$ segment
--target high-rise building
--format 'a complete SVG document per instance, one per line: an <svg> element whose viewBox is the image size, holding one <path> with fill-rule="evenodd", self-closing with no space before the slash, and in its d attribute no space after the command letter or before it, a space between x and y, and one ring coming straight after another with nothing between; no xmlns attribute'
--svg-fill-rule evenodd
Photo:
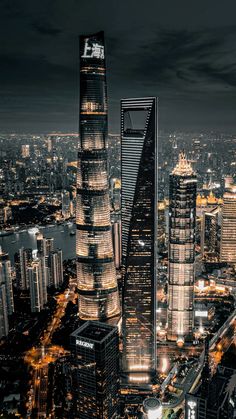
<svg viewBox="0 0 236 419"><path fill-rule="evenodd" d="M54 250L54 238L45 238L42 233L38 233L40 234L37 234L37 243L38 257L42 258L43 257L45 261L45 272L46 282L47 286L51 286L52 280L50 276L51 274L49 267L49 257L50 253Z"/></svg>
<svg viewBox="0 0 236 419"><path fill-rule="evenodd" d="M46 258L48 257L50 252L54 250L54 238L45 238L42 233L38 233L37 236L37 244L38 256L42 256Z"/></svg>
<svg viewBox="0 0 236 419"><path fill-rule="evenodd" d="M170 176L169 199L169 242L168 289L168 329L167 336L169 340L177 341L179 345L183 344L185 339L190 339L192 334L193 326L193 294L195 267L195 240L196 218L196 176L191 165L187 160L183 151L179 156L179 161Z"/></svg>
<svg viewBox="0 0 236 419"><path fill-rule="evenodd" d="M76 367L77 371L77 387L75 390L75 396L77 407L77 415L80 419L97 418L97 419L104 418L114 419L119 417L118 413L119 365L119 345L118 328L110 325L95 321L87 321L81 327L71 334L71 341L72 351L75 356Z"/></svg>
<svg viewBox="0 0 236 419"><path fill-rule="evenodd" d="M3 252L0 246L0 284L4 284L5 285L5 289L7 306L7 311L8 315L9 315L13 314L14 310L13 288L12 285L11 268L11 264L8 253Z"/></svg>
<svg viewBox="0 0 236 419"><path fill-rule="evenodd" d="M50 283L47 285L56 287L57 288L61 286L63 282L63 262L62 251L61 249L57 249L57 250L50 252L49 257L49 262L48 260L49 265L50 277Z"/></svg>
<svg viewBox="0 0 236 419"><path fill-rule="evenodd" d="M62 205L62 215L65 219L70 217L70 203L71 205L70 196L70 192L65 190L61 193Z"/></svg>
<svg viewBox="0 0 236 419"><path fill-rule="evenodd" d="M120 314L119 298L113 252L109 203L109 193L107 165L107 105L106 74L104 48L104 36L102 32L93 35L80 37L80 140L78 156L77 183L77 214L76 219L77 229L76 240L77 270L79 301L79 317L84 320L107 320Z"/></svg>
<svg viewBox="0 0 236 419"><path fill-rule="evenodd" d="M41 258L35 259L31 262L27 269L28 271L30 291L31 311L34 312L40 312L44 307L47 301L47 288L45 272L45 260L42 256Z"/></svg>
<svg viewBox="0 0 236 419"><path fill-rule="evenodd" d="M0 339L3 337L8 335L9 330L8 313L7 306L6 287L5 283L1 283L0 281Z"/></svg>
<svg viewBox="0 0 236 419"><path fill-rule="evenodd" d="M29 144L23 144L21 147L21 153L23 158L27 158L30 157L30 148Z"/></svg>
<svg viewBox="0 0 236 419"><path fill-rule="evenodd" d="M203 257L214 256L216 256L218 252L218 222L219 208L217 207L208 212L204 211L203 213L201 229L201 252Z"/></svg>
<svg viewBox="0 0 236 419"><path fill-rule="evenodd" d="M221 230L220 258L221 262L236 263L236 185L231 185L225 193L223 197L222 223Z"/></svg>
<svg viewBox="0 0 236 419"><path fill-rule="evenodd" d="M207 383L207 388L205 388L205 381L203 377L201 384L194 393L190 393L186 394L185 403L185 417L192 419L232 419L235 406L235 401L234 399L236 384L235 385L236 370L222 366L218 366L216 374Z"/></svg>
<svg viewBox="0 0 236 419"><path fill-rule="evenodd" d="M23 247L19 249L19 250L14 256L15 267L16 273L16 279L17 287L23 290L25 290L29 289L29 281L27 268L28 264L32 261L32 249Z"/></svg>
<svg viewBox="0 0 236 419"><path fill-rule="evenodd" d="M121 248L121 225L120 214L118 213L114 212L111 214L112 230L112 240L113 244L114 254L115 267L118 269L120 268L121 264L122 251Z"/></svg>
<svg viewBox="0 0 236 419"><path fill-rule="evenodd" d="M130 383L151 384L151 377L155 374L156 368L156 296L157 240L157 187L158 183L157 176L157 98L151 98L125 99L121 101L121 153L122 175L122 256L124 289L123 296L123 369L126 373Z"/></svg>

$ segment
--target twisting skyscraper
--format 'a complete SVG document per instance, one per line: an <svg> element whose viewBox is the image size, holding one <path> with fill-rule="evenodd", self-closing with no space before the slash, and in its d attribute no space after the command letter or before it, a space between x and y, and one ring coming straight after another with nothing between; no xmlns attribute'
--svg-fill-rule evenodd
<svg viewBox="0 0 236 419"><path fill-rule="evenodd" d="M184 153L180 153L178 162L170 176L169 205L169 267L168 274L169 278L168 295L168 339L176 341L181 344L192 335L193 323L193 290L194 282L195 242L196 210L196 176L190 163L187 161Z"/></svg>
<svg viewBox="0 0 236 419"><path fill-rule="evenodd" d="M76 239L77 269L79 300L79 317L84 320L106 320L120 314L119 299L114 261L111 230L109 203L109 192L107 166L107 103L106 74L104 48L104 36L101 32L94 35L80 37L80 145L78 155L77 188L77 213L76 217L77 231Z"/></svg>
<svg viewBox="0 0 236 419"><path fill-rule="evenodd" d="M122 172L122 249L124 280L123 309L123 330L124 346L123 369L127 372L130 383L150 383L152 376L156 369L156 274L157 252L157 99L151 98L126 99L121 101L121 150Z"/></svg>

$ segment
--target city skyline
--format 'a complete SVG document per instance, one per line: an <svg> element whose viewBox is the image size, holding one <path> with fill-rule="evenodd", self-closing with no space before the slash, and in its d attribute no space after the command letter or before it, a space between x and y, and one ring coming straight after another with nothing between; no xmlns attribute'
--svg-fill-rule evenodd
<svg viewBox="0 0 236 419"><path fill-rule="evenodd" d="M4 51L2 86L5 126L37 126L37 135L0 133L0 410L2 416L63 419L168 419L207 419L211 417L236 418L236 240L236 135L225 133L236 125L233 118L235 82L233 45L236 40L236 30L228 8L214 7L215 20L210 6L201 1L191 9L186 0L171 7L148 0L145 5L131 0L125 6L114 1L64 4L63 0L26 2L25 6L4 0L1 6L5 20L0 28L6 40L0 47ZM42 134L46 126L56 126L55 133ZM71 129L75 114L79 129ZM118 120L120 128L119 134L113 132ZM68 132L60 134L60 126ZM224 133L214 134L220 127Z"/></svg>
<svg viewBox="0 0 236 419"><path fill-rule="evenodd" d="M1 125L3 131L12 132L26 132L77 131L78 127L77 115L78 109L78 33L94 33L101 29L105 31L109 56L108 61L110 110L109 131L118 133L119 121L119 100L123 97L158 96L160 100L159 120L162 129L211 130L233 132L235 128L234 116L236 83L234 50L236 41L236 33L234 18L236 6L234 1L229 1L227 7L223 7L220 2L199 2L192 4L185 0L178 4L172 4L170 11L167 4L150 0L145 4L131 0L127 3L113 1L105 2L105 12L98 2L66 4L63 0L49 3L37 1L22 3L2 1L0 6L1 34L3 41L0 48L2 75L0 82L3 99Z"/></svg>

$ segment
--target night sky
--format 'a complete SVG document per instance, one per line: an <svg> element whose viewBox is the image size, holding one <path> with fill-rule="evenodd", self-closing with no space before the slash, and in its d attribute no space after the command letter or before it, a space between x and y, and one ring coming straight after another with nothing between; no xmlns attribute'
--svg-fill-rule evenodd
<svg viewBox="0 0 236 419"><path fill-rule="evenodd" d="M204 0L85 0L0 0L0 87L1 91L0 112L0 132L23 132L78 131L78 72L79 68L78 53L79 49L78 35L104 30L106 38L106 49L108 74L109 120L110 131L119 132L119 99L125 97L135 97L147 95L159 96L159 129L170 130L194 130L205 131L210 130L236 133L236 0Z"/></svg>

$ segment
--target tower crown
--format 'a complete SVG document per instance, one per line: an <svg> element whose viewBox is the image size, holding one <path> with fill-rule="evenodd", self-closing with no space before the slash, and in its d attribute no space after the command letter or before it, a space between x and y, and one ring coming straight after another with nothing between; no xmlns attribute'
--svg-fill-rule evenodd
<svg viewBox="0 0 236 419"><path fill-rule="evenodd" d="M187 176L193 175L194 173L191 163L187 160L186 155L184 151L181 151L179 155L179 159L177 164L174 169L173 168L172 174L182 176L186 175Z"/></svg>

